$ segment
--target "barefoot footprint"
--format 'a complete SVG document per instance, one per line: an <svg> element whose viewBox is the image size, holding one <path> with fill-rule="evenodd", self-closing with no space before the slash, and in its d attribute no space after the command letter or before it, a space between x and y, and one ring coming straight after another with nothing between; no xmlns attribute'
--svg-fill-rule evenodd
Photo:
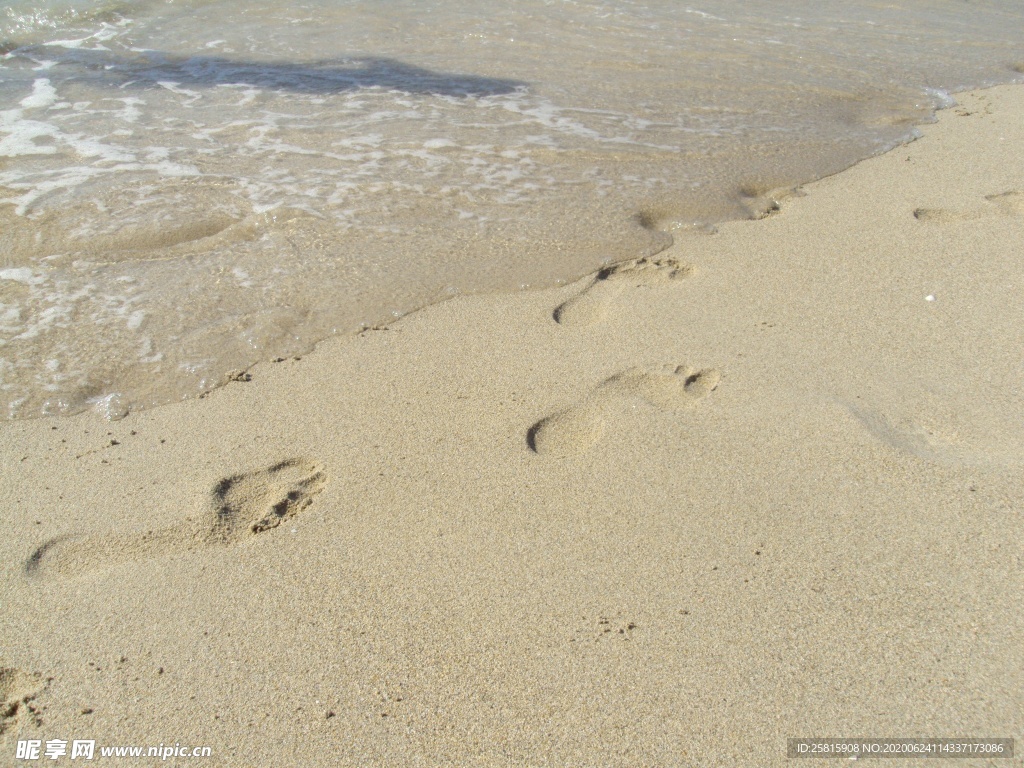
<svg viewBox="0 0 1024 768"><path fill-rule="evenodd" d="M714 369L695 370L687 366L667 366L662 372L650 372L634 368L615 375L599 384L581 404L545 418L535 424L528 432L527 439L531 449L539 455L563 457L581 453L594 444L603 434L606 418L615 408L633 398L640 398L657 407L669 410L679 410L693 406L716 388L720 380L720 373Z"/></svg>
<svg viewBox="0 0 1024 768"><path fill-rule="evenodd" d="M986 200L996 206L1002 215L1024 215L1024 192L1016 190L1011 190L1003 193L986 196Z"/></svg>
<svg viewBox="0 0 1024 768"><path fill-rule="evenodd" d="M958 211L938 208L934 209L922 208L914 210L913 214L916 219L923 221L948 222L955 221L971 221L998 215L1005 216L1017 216L1024 215L1024 192L1016 190L1011 190L1006 192L985 196L985 202L992 204L986 208L967 211Z"/></svg>
<svg viewBox="0 0 1024 768"><path fill-rule="evenodd" d="M651 285L671 282L689 277L693 272L693 267L682 264L673 258L660 258L647 257L600 270L583 292L560 305L554 310L553 317L560 324L569 327L585 327L598 322L604 318L613 302L628 285Z"/></svg>
<svg viewBox="0 0 1024 768"><path fill-rule="evenodd" d="M141 560L173 552L195 550L207 547L232 545L276 527L308 506L326 483L326 475L318 464L302 459L290 459L260 470L221 479L213 488L208 507L200 520L188 519L172 527L146 532L112 533L87 536L58 537L43 544L28 559L25 568L28 575L58 574L71 575L130 561Z"/></svg>
<svg viewBox="0 0 1024 768"><path fill-rule="evenodd" d="M26 673L14 668L0 666L0 737L9 730L16 731L23 718L38 719L38 714L32 702L46 685L41 675Z"/></svg>

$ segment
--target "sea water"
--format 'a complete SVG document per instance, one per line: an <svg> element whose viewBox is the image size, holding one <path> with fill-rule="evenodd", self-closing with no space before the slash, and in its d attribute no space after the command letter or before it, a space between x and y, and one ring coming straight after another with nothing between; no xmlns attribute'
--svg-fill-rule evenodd
<svg viewBox="0 0 1024 768"><path fill-rule="evenodd" d="M253 3L236 0L129 0L122 2L15 0L0 8L0 409L8 419L101 408L109 416L202 393L257 361L299 354L331 334L351 334L457 293L536 287L573 279L606 264L656 253L676 239L712 231L717 221L762 216L784 189L829 174L911 138L960 89L1024 79L1024 7L1019 0L848 0L844 2L698 0L317 0Z"/></svg>

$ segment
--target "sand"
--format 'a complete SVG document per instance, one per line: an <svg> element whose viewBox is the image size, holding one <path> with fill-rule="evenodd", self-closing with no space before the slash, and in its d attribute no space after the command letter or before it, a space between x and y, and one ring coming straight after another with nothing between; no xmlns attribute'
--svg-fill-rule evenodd
<svg viewBox="0 0 1024 768"><path fill-rule="evenodd" d="M100 745L209 745L213 756L177 762L221 766L772 766L786 764L787 737L1014 737L1017 758L956 764L1024 766L1024 501L1024 87L1008 86L966 94L916 141L787 195L767 218L724 225L715 234L678 230L665 253L550 290L456 298L357 337L330 340L302 358L262 364L207 397L106 421L94 414L0 425L4 504L0 563L1 764L15 763L16 740L93 739Z"/></svg>

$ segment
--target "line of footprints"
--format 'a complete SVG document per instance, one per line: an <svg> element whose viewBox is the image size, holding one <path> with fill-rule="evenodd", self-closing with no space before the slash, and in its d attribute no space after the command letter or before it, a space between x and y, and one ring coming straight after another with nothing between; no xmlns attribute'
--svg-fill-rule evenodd
<svg viewBox="0 0 1024 768"><path fill-rule="evenodd" d="M716 388L721 378L717 369L698 370L685 365L672 364L657 372L633 368L614 375L603 381L578 405L546 417L532 426L526 435L529 446L537 454L552 457L567 457L584 452L603 435L607 418L631 400L640 399L658 408L677 411L694 406ZM561 325L571 328L587 327L602 321L627 287L645 287L672 283L690 277L695 269L672 258L649 257L628 262L601 270L581 293L563 303L554 310L553 317Z"/></svg>
<svg viewBox="0 0 1024 768"><path fill-rule="evenodd" d="M236 545L275 528L309 506L328 482L324 467L306 458L291 458L266 468L221 479L211 490L206 507L198 517L190 517L170 527L143 532L105 532L95 535L73 535L54 538L39 546L29 557L23 570L31 577L69 576L121 564L181 552ZM626 370L603 381L578 405L542 419L527 431L527 443L535 453L553 458L581 453L599 439L604 430L605 418L629 400L638 398L662 409L677 410L692 407L716 387L720 378L717 370L698 370L674 364L660 371ZM627 286L664 284L690 276L693 269L672 259L643 258L600 271L581 293L559 306L552 315L562 325L586 326L600 321Z"/></svg>
<svg viewBox="0 0 1024 768"><path fill-rule="evenodd" d="M47 541L33 552L23 568L28 576L72 575L119 563L142 560L169 553L235 545L277 527L310 505L328 482L323 466L304 458L292 458L260 470L224 478L214 485L204 514L166 528L140 533L63 536ZM716 389L722 375L715 369L697 369L684 365L668 365L658 372L632 368L603 380L577 405L544 417L529 428L525 440L534 453L548 457L566 457L584 452L602 437L608 417L636 398L665 410L678 411L694 407ZM601 321L626 288L666 284L692 276L694 269L671 258L647 257L600 270L581 293L559 305L552 313L554 320L565 327L586 327ZM1015 216L1024 214L1024 192L1013 190L985 197L987 207L979 211L955 212L938 209L916 209L913 214L918 220L931 221L963 220L991 214Z"/></svg>

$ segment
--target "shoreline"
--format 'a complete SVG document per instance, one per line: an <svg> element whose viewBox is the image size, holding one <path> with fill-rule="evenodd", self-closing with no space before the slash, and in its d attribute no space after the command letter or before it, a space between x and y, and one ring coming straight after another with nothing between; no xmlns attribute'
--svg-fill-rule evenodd
<svg viewBox="0 0 1024 768"><path fill-rule="evenodd" d="M454 296L515 290L560 285L617 262L659 252L673 236L686 238L736 221L761 218L777 210L781 201L805 187L893 149L875 148L867 158L853 161L849 149L803 163L770 161L771 147L747 147L744 173L726 169L706 205L684 196L655 194L615 211L611 217L590 212L575 224L575 236L530 233L529 212L508 233L474 239L451 231L457 251L483 260L477 275L440 261L436 274L384 270L375 280L343 277L371 267L343 257L326 269L323 248L308 251L309 281L281 272L278 290L302 299L277 301L271 294L268 307L257 308L238 291L267 264L250 252L255 241L271 240L286 252L326 237L310 212L285 206L265 214L203 217L162 235L145 227L128 228L124 237L109 235L90 243L38 243L39 232L58 227L56 219L40 219L23 232L20 216L11 221L19 248L53 254L54 274L20 263L2 273L13 296L28 290L32 297L23 307L20 296L7 312L30 317L23 333L13 333L8 361L45 359L45 370L9 365L7 419L64 416L95 409L115 421L128 413L205 395L256 364L307 353L325 340L354 335L362 328L379 327ZM99 285L122 286L127 293L105 300L121 308L92 307L87 295L76 309L65 306L62 294L91 275ZM933 118L951 96L945 91L927 88L920 93L928 107L916 106ZM179 289L192 297L183 312L154 284L179 282ZM429 251L428 243L399 238L389 243L388 253ZM203 251L233 253L233 261L191 269L186 261L203 262ZM166 258L181 275L161 277L141 265L163 262ZM83 317L110 326L109 333L89 337ZM919 135L921 126L906 116L890 124ZM484 258L481 248L517 254L515 258ZM125 251L111 261L105 261L105 250ZM68 316L50 328L49 314ZM596 220L617 222L609 229L600 229ZM349 298L335 304L333 290ZM56 280L51 292L37 287ZM162 238L178 243L164 248Z"/></svg>
<svg viewBox="0 0 1024 768"><path fill-rule="evenodd" d="M6 422L0 455L11 501L2 549L4 676L1 755L13 756L16 739L94 738L104 744L210 744L214 764L405 765L784 765L786 737L839 736L1024 737L1020 474L1024 445L1020 350L1024 348L1024 154L1024 85L965 92L913 141L804 186L764 219L724 223L715 234L689 234L653 258L619 265L566 286L519 293L458 296L354 337L326 339L300 358L254 365L242 378L197 399L147 409L111 423L92 413Z"/></svg>

